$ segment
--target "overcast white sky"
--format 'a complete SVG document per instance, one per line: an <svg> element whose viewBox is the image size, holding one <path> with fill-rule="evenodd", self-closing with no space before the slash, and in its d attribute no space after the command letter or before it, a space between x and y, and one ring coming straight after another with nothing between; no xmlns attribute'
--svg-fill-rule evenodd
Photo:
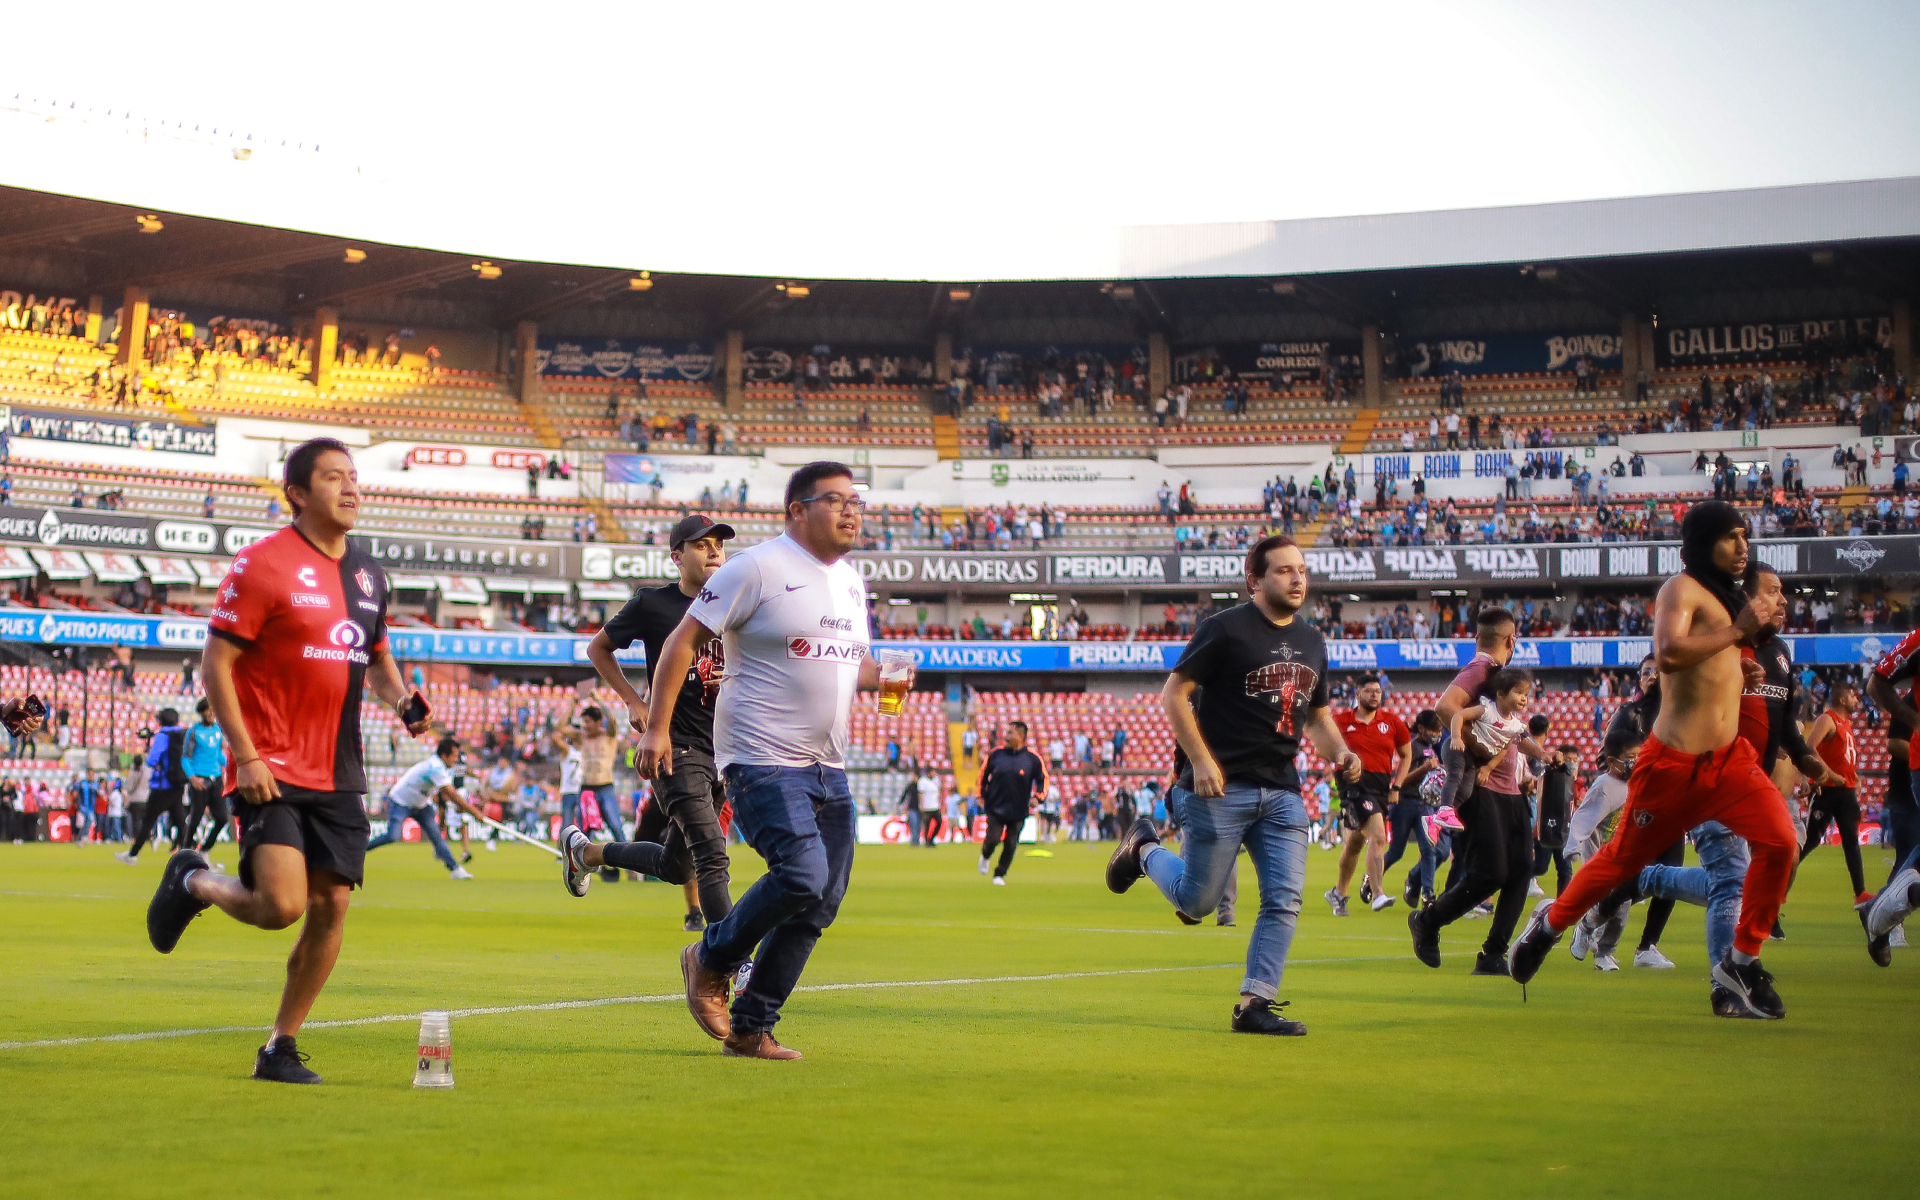
<svg viewBox="0 0 1920 1200"><path fill-rule="evenodd" d="M120 33L110 5L90 7L84 57L70 6L15 5L5 18L10 60L0 75L0 108L37 99L322 144L320 156L258 154L246 164L206 149L135 142L113 126L0 113L0 183L480 254L664 269L830 276L973 278L991 263L1095 257L1112 227L1398 212L1920 174L1920 3L1510 3L983 3L962 6L851 4L270 5L176 21L130 5Z"/></svg>

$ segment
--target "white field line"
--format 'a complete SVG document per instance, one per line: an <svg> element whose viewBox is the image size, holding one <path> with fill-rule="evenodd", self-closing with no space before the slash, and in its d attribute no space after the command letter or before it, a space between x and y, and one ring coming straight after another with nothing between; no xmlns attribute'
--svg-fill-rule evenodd
<svg viewBox="0 0 1920 1200"><path fill-rule="evenodd" d="M799 986L794 991L809 993L1043 982L1216 970L1243 969L1242 963L1217 964L1014 976L859 982ZM108 1035L0 1042L0 1051L50 1048L106 1043L135 1042L211 1034L268 1031L266 1026L240 1025L123 1033ZM613 1005L684 1002L684 992L641 996L625 996L450 1010L450 1016L457 1018L602 1007ZM301 1031L419 1021L420 1012L305 1023ZM1293 960L1289 966L1317 965L1410 958L1408 955Z"/></svg>

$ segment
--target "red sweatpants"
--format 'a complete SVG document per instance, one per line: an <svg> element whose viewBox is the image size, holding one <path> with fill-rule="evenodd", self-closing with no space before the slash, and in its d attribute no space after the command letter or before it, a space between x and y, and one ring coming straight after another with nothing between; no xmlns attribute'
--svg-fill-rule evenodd
<svg viewBox="0 0 1920 1200"><path fill-rule="evenodd" d="M1718 751L1697 755L1674 751L1650 736L1642 747L1613 839L1580 869L1552 906L1548 917L1555 929L1566 929L1620 884L1629 880L1696 825L1714 819L1748 842L1751 854L1733 946L1744 953L1759 955L1786 895L1797 850L1795 832L1777 789L1762 771L1752 745L1742 737Z"/></svg>

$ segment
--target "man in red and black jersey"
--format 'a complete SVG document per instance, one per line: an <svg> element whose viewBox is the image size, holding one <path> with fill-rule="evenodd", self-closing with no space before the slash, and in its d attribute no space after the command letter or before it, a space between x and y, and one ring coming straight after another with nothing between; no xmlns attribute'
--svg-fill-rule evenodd
<svg viewBox="0 0 1920 1200"><path fill-rule="evenodd" d="M313 439L287 457L284 485L294 523L239 553L220 589L201 669L207 696L230 750L223 783L242 829L239 877L212 874L202 853L186 848L171 855L147 915L150 941L162 954L171 952L190 920L212 905L244 923L278 931L307 918L288 963L287 979L269 1043L257 1055L254 1078L291 1083L320 1083L295 1047L295 1035L315 1002L338 956L351 890L361 882L369 831L359 721L362 690L368 683L415 735L429 728L424 702L412 706L384 633L389 584L383 570L347 537L358 519L357 473L346 447L333 439Z"/></svg>
<svg viewBox="0 0 1920 1200"><path fill-rule="evenodd" d="M1898 944L1906 944L1901 928L1907 914L1920 905L1920 796L1910 782L1920 774L1920 736L1912 736L1912 731L1920 728L1920 711L1916 711L1911 689L1904 696L1898 687L1920 675L1920 630L1910 633L1876 665L1868 684L1868 695L1889 714L1891 726L1908 734L1908 771L1897 773L1891 768L1882 816L1883 834L1893 846L1895 867L1889 881L1863 915L1869 939L1869 950L1875 962L1885 967L1890 961L1890 939L1901 934ZM1903 790L1898 785L1897 774L1905 774L1909 786ZM1890 753L1896 752L1893 729L1889 732Z"/></svg>
<svg viewBox="0 0 1920 1200"><path fill-rule="evenodd" d="M1395 898L1384 886L1384 858L1387 841L1385 817L1411 764L1411 732L1399 716L1382 708L1383 688L1376 676L1365 676L1357 683L1355 708L1334 716L1348 747L1359 755L1362 768L1358 782L1340 784L1341 820L1347 832L1340 860L1336 885L1325 896L1337 916L1347 915L1349 885L1364 846L1368 868L1361 898L1377 912L1391 906Z"/></svg>

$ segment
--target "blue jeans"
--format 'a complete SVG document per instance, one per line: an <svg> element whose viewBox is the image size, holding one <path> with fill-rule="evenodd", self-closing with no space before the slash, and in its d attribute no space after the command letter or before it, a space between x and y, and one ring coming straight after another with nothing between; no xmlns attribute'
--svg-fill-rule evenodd
<svg viewBox="0 0 1920 1200"><path fill-rule="evenodd" d="M1720 963L1732 948L1744 881L1751 861L1747 843L1716 821L1707 821L1690 832L1702 866L1696 867L1650 865L1642 870L1638 882L1639 891L1650 897L1687 902L1706 907L1706 942L1710 965Z"/></svg>
<svg viewBox="0 0 1920 1200"><path fill-rule="evenodd" d="M583 786L580 795L580 802L596 804L609 840L625 840L626 834L624 822L619 812L616 788L612 784Z"/></svg>
<svg viewBox="0 0 1920 1200"><path fill-rule="evenodd" d="M767 872L744 893L727 916L704 931L699 957L708 969L730 974L752 956L756 964L748 986L736 996L731 1007L732 1030L744 1034L772 1031L820 936L835 918L849 882L856 837L856 811L843 769L821 766L793 767L733 764L723 772L739 831L767 863Z"/></svg>
<svg viewBox="0 0 1920 1200"><path fill-rule="evenodd" d="M1233 785L1221 797L1205 800L1178 786L1169 790L1169 803L1184 831L1181 855L1158 851L1147 856L1146 873L1176 908L1191 917L1202 917L1218 908L1241 844L1246 846L1258 877L1261 903L1249 943L1247 969L1240 992L1272 1000L1278 997L1285 962L1295 931L1304 886L1308 823L1303 800L1297 791Z"/></svg>
<svg viewBox="0 0 1920 1200"><path fill-rule="evenodd" d="M400 841L404 820L410 817L419 824L424 838L430 843L436 856L449 871L456 869L457 864L440 831L434 806L430 804L418 807L403 806L389 796L387 800L387 827L385 832L369 841L367 847L368 851Z"/></svg>
<svg viewBox="0 0 1920 1200"><path fill-rule="evenodd" d="M1423 817L1429 815L1427 807L1418 798L1403 798L1395 804L1391 814L1391 832L1390 843L1383 860L1383 872L1393 866L1403 856L1409 834L1417 841L1418 861L1410 870L1420 881L1419 886L1423 895L1433 895L1437 892L1434 883L1435 859L1433 846L1426 834Z"/></svg>

